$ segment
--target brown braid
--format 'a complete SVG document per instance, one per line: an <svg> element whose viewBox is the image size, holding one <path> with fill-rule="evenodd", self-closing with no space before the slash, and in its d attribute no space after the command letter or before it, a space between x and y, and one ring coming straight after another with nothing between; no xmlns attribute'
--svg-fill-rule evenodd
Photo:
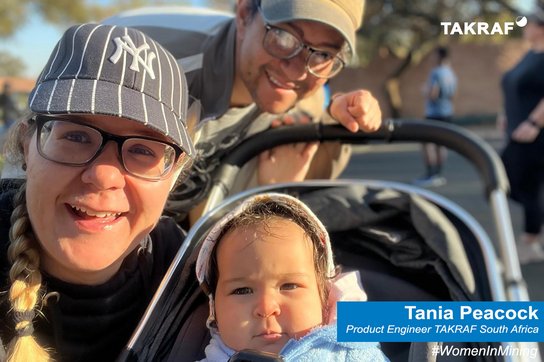
<svg viewBox="0 0 544 362"><path fill-rule="evenodd" d="M15 208L11 216L10 243L8 250L8 257L12 265L9 273L11 284L9 292L9 297L15 322L15 336L8 347L8 362L27 361L38 362L51 360L48 352L37 343L33 336L33 320L38 301L42 278L39 269L39 254L36 241L33 235L26 205L26 181L15 195Z"/></svg>

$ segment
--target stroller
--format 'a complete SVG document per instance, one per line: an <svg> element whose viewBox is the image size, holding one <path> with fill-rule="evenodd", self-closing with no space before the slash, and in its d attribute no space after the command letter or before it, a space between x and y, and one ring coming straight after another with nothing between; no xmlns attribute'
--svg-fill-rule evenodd
<svg viewBox="0 0 544 362"><path fill-rule="evenodd" d="M506 195L508 187L501 161L489 145L468 131L454 125L404 120L388 120L376 134L351 133L340 126L302 125L269 130L245 140L223 159L216 173L204 215L191 229L140 323L118 361L194 361L204 357L203 350L210 338L205 323L208 313L208 299L200 290L194 271L199 245L215 222L249 196L264 192L279 192L291 194L303 200L323 222L330 234L336 262L346 269L358 269L369 301L526 301L528 297L517 256ZM451 201L435 193L402 183L382 181L326 180L272 185L249 190L227 197L240 167L263 151L282 144L311 141L339 141L352 144L365 144L371 142L430 142L439 144L457 152L470 161L478 170L483 181L485 195L493 211L499 247L496 251L487 234L474 218ZM418 342L383 342L381 348L391 361L529 361L540 361L537 344L521 342L469 343L447 343L456 347L505 348L536 351L538 355L515 354L503 356L454 357L450 356L434 356L429 352L436 343Z"/></svg>

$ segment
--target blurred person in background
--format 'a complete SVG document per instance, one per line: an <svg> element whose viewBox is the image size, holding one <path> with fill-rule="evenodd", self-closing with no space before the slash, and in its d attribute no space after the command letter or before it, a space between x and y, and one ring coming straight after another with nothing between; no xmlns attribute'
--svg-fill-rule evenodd
<svg viewBox="0 0 544 362"><path fill-rule="evenodd" d="M437 47L435 54L437 64L431 71L426 85L424 89L425 101L425 119L432 121L437 121L451 123L453 114L453 104L452 100L456 92L457 86L457 78L450 64L449 57L449 50L445 47ZM430 143L425 143L423 146L423 156L426 172L424 176L418 179L414 180L414 184L421 186L440 186L446 184L446 179L442 175L442 171L447 155L447 151L445 147Z"/></svg>
<svg viewBox="0 0 544 362"><path fill-rule="evenodd" d="M530 49L518 63L504 74L501 84L503 92L504 112L498 115L498 124L505 132L507 143L502 153L502 157L509 180L511 189L510 197L515 201L521 204L524 214L524 229L518 241L518 255L522 264L544 260L544 252L542 242L541 228L543 220L543 212L541 200L541 186L544 181L544 133L542 129L544 125L544 11L543 6L538 6L528 18L528 23L523 30L523 37L530 44Z"/></svg>
<svg viewBox="0 0 544 362"><path fill-rule="evenodd" d="M13 97L11 90L11 86L9 82L5 82L3 86L3 91L0 95L0 118L3 122L2 127L0 127L0 133L6 132L9 127L14 124L16 120L19 116L20 112Z"/></svg>

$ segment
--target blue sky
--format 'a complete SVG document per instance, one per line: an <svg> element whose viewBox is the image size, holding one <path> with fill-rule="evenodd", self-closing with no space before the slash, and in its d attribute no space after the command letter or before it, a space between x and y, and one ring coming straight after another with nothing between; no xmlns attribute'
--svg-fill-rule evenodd
<svg viewBox="0 0 544 362"><path fill-rule="evenodd" d="M47 60L50 53L63 32L64 27L56 27L45 22L39 16L35 15L30 17L30 21L12 37L7 39L2 39L0 46L0 50L6 50L23 60L27 67L26 71L24 75L30 78L36 78ZM528 11L535 0L518 0L518 7L523 11ZM178 4L184 3L196 6L203 6L207 0L189 0L187 1L177 1ZM107 3L111 0L97 0L101 3ZM150 0L150 4L154 2Z"/></svg>
<svg viewBox="0 0 544 362"><path fill-rule="evenodd" d="M45 64L50 54L66 27L52 25L46 22L38 15L34 14L29 19L28 23L23 27L12 37L5 39L0 38L0 50L7 51L13 55L20 58L26 65L26 70L24 76L30 78L37 78L42 68ZM175 1L170 1L169 4L203 6L207 4L207 0L179 0ZM95 3L106 4L111 3L111 0L87 0L88 3ZM152 0L148 0L149 5L158 3ZM224 0L227 5L233 0Z"/></svg>

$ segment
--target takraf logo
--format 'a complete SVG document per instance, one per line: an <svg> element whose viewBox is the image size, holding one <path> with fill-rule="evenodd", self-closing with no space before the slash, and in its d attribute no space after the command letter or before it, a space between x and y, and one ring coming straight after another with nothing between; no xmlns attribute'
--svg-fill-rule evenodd
<svg viewBox="0 0 544 362"><path fill-rule="evenodd" d="M521 16L516 18L515 22L506 22L502 23L496 22L492 24L484 22L441 22L441 25L444 35L507 35L513 30L515 24L519 27L523 27L527 25L528 21L525 16Z"/></svg>
<svg viewBox="0 0 544 362"><path fill-rule="evenodd" d="M140 52L150 49L150 47L148 44L144 44L139 47L136 47L133 41L129 36L125 35L122 39L119 37L114 38L113 40L117 46L115 52L109 59L112 63L116 64L119 60L124 50L125 51L132 55L132 62L129 68L137 72L141 71L140 70L139 65L140 63L146 72L147 71L151 78L151 79L155 79L155 75L152 66L153 61L156 57L155 53L151 52L147 53L147 62L140 56Z"/></svg>

